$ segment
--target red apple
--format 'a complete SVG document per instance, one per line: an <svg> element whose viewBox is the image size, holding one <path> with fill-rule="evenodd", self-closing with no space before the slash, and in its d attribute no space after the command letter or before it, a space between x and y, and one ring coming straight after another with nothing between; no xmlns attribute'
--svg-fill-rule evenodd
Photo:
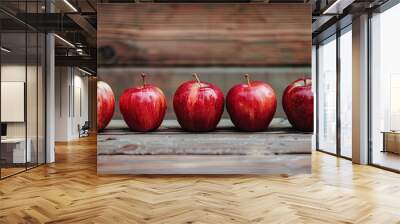
<svg viewBox="0 0 400 224"><path fill-rule="evenodd" d="M143 84L142 86L134 87L126 89L121 96L119 102L120 110L126 123L129 127L131 129L135 131L146 132L156 130L161 124L164 118L167 106L165 96L161 90L157 87L150 84L146 84L145 80L145 76L146 75L142 74Z"/></svg>
<svg viewBox="0 0 400 224"><path fill-rule="evenodd" d="M201 82L196 74L192 74L196 80L188 81L179 86L174 95L173 104L176 116L179 123L184 130L196 132L204 132L214 130L219 122L221 118L224 108L224 96L221 90L216 85L209 83Z"/></svg>
<svg viewBox="0 0 400 224"><path fill-rule="evenodd" d="M115 105L115 101L114 94L111 88L107 83L102 81L98 81L97 84L97 127L98 131L100 131L104 129L108 124L112 118L114 113Z"/></svg>
<svg viewBox="0 0 400 224"><path fill-rule="evenodd" d="M272 87L267 83L260 81L250 81L250 77L247 73L244 77L248 80L246 84L237 84L229 90L227 97L227 110L234 125L239 129L245 131L261 131L267 129L276 111L277 105L276 95Z"/></svg>
<svg viewBox="0 0 400 224"><path fill-rule="evenodd" d="M310 78L305 77L295 81L288 85L283 94L282 102L283 108L291 125L295 128L302 131L313 131L313 101L312 82Z"/></svg>

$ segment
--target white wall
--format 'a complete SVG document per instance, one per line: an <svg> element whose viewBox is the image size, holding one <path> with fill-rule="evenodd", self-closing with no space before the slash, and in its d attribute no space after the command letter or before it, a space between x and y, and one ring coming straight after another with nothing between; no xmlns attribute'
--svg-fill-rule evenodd
<svg viewBox="0 0 400 224"><path fill-rule="evenodd" d="M23 121L19 122L5 122L7 125L7 138L25 138L27 135L29 147L31 150L32 162L36 162L37 158L39 163L44 163L45 155L44 157L45 143L45 119L43 111L44 111L45 90L43 89L44 85L44 75L41 71L41 67L33 66L29 65L27 66L19 64L3 64L1 67L1 82L24 82L26 86L26 102L24 99L22 108L19 108L19 112L25 114L26 111L26 121L23 117ZM7 107L1 107L2 112L14 113L11 111L6 110L13 110L13 108ZM25 89L21 89L19 93L24 95ZM7 96L2 95L2 98Z"/></svg>
<svg viewBox="0 0 400 224"><path fill-rule="evenodd" d="M6 65L1 65L1 81L7 82L8 81L13 82L17 81L18 82L26 82L25 77L26 79L26 70L30 74L36 74L36 67L32 66L25 67L25 65L13 65L10 64ZM25 137L25 130L26 122L7 122L7 137ZM36 98L36 88L27 88L27 106L35 107L35 109L37 105ZM36 123L37 115L33 113L27 113L29 125L28 123L28 131L32 129L36 130ZM30 86L32 85L36 86L36 80L28 80ZM0 108L3 110L7 110L7 108ZM32 112L29 109L28 112ZM29 132L28 135L29 138Z"/></svg>
<svg viewBox="0 0 400 224"><path fill-rule="evenodd" d="M70 141L79 138L78 125L83 125L88 119L88 77L75 68L69 67L56 67L56 80L55 87L56 85L55 98L55 124L56 128L55 137L55 141Z"/></svg>
<svg viewBox="0 0 400 224"><path fill-rule="evenodd" d="M74 102L71 102L71 105L73 105L73 108L71 108L72 113L71 116L72 117L71 121L71 125L72 129L71 132L72 138L76 138L79 137L78 126L79 125L83 126L82 125L86 122L84 121L88 121L88 76L84 76L80 75L83 73L76 74L76 69L75 71L74 80L73 84L74 88L71 89L75 90L73 92L74 96L71 96Z"/></svg>
<svg viewBox="0 0 400 224"><path fill-rule="evenodd" d="M2 65L1 68L1 81L18 81L23 82L27 81L25 79L26 69L25 65ZM25 137L25 122L10 122L12 123L7 123L7 137ZM6 110L6 108L1 108L2 110Z"/></svg>
<svg viewBox="0 0 400 224"><path fill-rule="evenodd" d="M68 103L69 97L68 93L69 83L70 85L69 69L66 67L56 67L55 70L55 141L64 141L68 140L68 135L69 129L68 120L69 114L68 107L69 107Z"/></svg>

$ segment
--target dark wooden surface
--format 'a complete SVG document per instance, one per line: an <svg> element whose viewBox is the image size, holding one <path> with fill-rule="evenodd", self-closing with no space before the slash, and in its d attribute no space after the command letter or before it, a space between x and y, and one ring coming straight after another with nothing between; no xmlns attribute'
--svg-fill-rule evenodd
<svg viewBox="0 0 400 224"><path fill-rule="evenodd" d="M274 119L269 129L263 132L243 132L237 131L229 120L223 118L216 131L205 133L192 133L181 131L176 121L166 120L158 131L147 133L139 133L128 130L122 121L113 121L105 131L98 134L98 173L103 174L184 174L232 174L237 173L282 174L307 173L310 169L311 139L311 133L305 133L293 130L285 119Z"/></svg>
<svg viewBox="0 0 400 224"><path fill-rule="evenodd" d="M111 66L132 65L161 66L204 66L277 66L294 65L309 66L311 62L311 9L309 4L261 4L98 4L98 34L99 64Z"/></svg>
<svg viewBox="0 0 400 224"><path fill-rule="evenodd" d="M223 119L220 123L217 130L212 132L198 133L184 132L176 121L172 120L164 121L163 125L158 131L146 133L133 132L125 128L123 121L115 122L104 132L99 133L98 138L98 154L101 155L241 155L256 156L271 155L294 154L306 154L311 152L310 134L306 133L298 132L288 127L287 121L282 119L275 119L268 130L261 132L241 132L235 129L229 119Z"/></svg>

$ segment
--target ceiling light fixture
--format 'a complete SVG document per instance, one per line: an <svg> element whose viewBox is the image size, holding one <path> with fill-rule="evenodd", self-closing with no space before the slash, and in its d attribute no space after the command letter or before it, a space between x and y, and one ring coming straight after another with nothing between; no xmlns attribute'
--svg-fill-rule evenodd
<svg viewBox="0 0 400 224"><path fill-rule="evenodd" d="M76 48L75 45L68 41L62 37L56 34L53 35L63 42L69 46L73 48Z"/></svg>
<svg viewBox="0 0 400 224"><path fill-rule="evenodd" d="M7 53L10 53L12 51L4 47L1 47L1 49L0 47L1 51L3 51Z"/></svg>
<svg viewBox="0 0 400 224"><path fill-rule="evenodd" d="M342 14L344 9L346 8L354 2L356 0L337 0L326 9L324 11L322 14L326 15L329 14Z"/></svg>
<svg viewBox="0 0 400 224"><path fill-rule="evenodd" d="M69 8L71 8L74 12L78 12L78 10L67 0L63 0L65 4L69 6Z"/></svg>
<svg viewBox="0 0 400 224"><path fill-rule="evenodd" d="M90 76L94 75L93 74L79 67L78 66L78 70Z"/></svg>

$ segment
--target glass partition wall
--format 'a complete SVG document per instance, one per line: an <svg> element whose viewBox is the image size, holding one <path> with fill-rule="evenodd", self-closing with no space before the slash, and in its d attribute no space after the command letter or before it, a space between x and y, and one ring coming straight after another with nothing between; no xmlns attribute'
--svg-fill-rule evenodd
<svg viewBox="0 0 400 224"><path fill-rule="evenodd" d="M337 131L336 126L336 83L337 79L336 70L336 36L332 36L321 43L318 48L318 94L318 126L318 149L331 153L336 153L336 135Z"/></svg>
<svg viewBox="0 0 400 224"><path fill-rule="evenodd" d="M339 89L340 105L339 109L340 113L340 156L348 158L352 158L352 38L351 25L341 31L339 55L340 81L339 80L340 85Z"/></svg>
<svg viewBox="0 0 400 224"><path fill-rule="evenodd" d="M319 43L317 47L317 87L318 91L317 100L317 150L340 156L349 159L352 157L351 137L352 133L352 65L352 39L351 24L332 36Z"/></svg>
<svg viewBox="0 0 400 224"><path fill-rule="evenodd" d="M370 101L370 139L372 144L370 146L370 162L374 165L393 170L400 171L400 101L398 97L400 94L400 66L398 52L400 52L400 33L398 30L398 23L400 20L400 3L391 8L373 15L371 19L371 54Z"/></svg>
<svg viewBox="0 0 400 224"><path fill-rule="evenodd" d="M26 50L25 46L26 38L26 33L22 31L15 32L2 32L1 37L2 54L1 59L1 109L1 142L0 146L1 154L1 178L26 170L26 162L30 162L30 150L26 150L29 144L27 144L26 131L25 104L26 82Z"/></svg>
<svg viewBox="0 0 400 224"><path fill-rule="evenodd" d="M0 179L4 178L37 166L45 162L45 67L45 35L24 23L18 21L11 15L0 11L0 45L1 49L0 66L1 96L0 100L1 104L0 108L1 112L0 118L1 122L0 165ZM20 1L17 5L26 12L33 12L40 9L36 2L30 2L28 7L25 2Z"/></svg>
<svg viewBox="0 0 400 224"><path fill-rule="evenodd" d="M368 94L369 103L368 107L369 121L369 147L369 164L393 171L400 172L400 102L397 97L400 93L400 66L398 54L400 50L400 34L397 23L400 19L400 4L396 1L388 1L374 10L369 18L369 30L368 34L369 44L369 79ZM350 159L352 155L352 77L352 30L351 25L335 33L335 37L331 37L317 45L317 87L319 91L317 97L317 118L318 124L317 133L317 149L326 152Z"/></svg>

